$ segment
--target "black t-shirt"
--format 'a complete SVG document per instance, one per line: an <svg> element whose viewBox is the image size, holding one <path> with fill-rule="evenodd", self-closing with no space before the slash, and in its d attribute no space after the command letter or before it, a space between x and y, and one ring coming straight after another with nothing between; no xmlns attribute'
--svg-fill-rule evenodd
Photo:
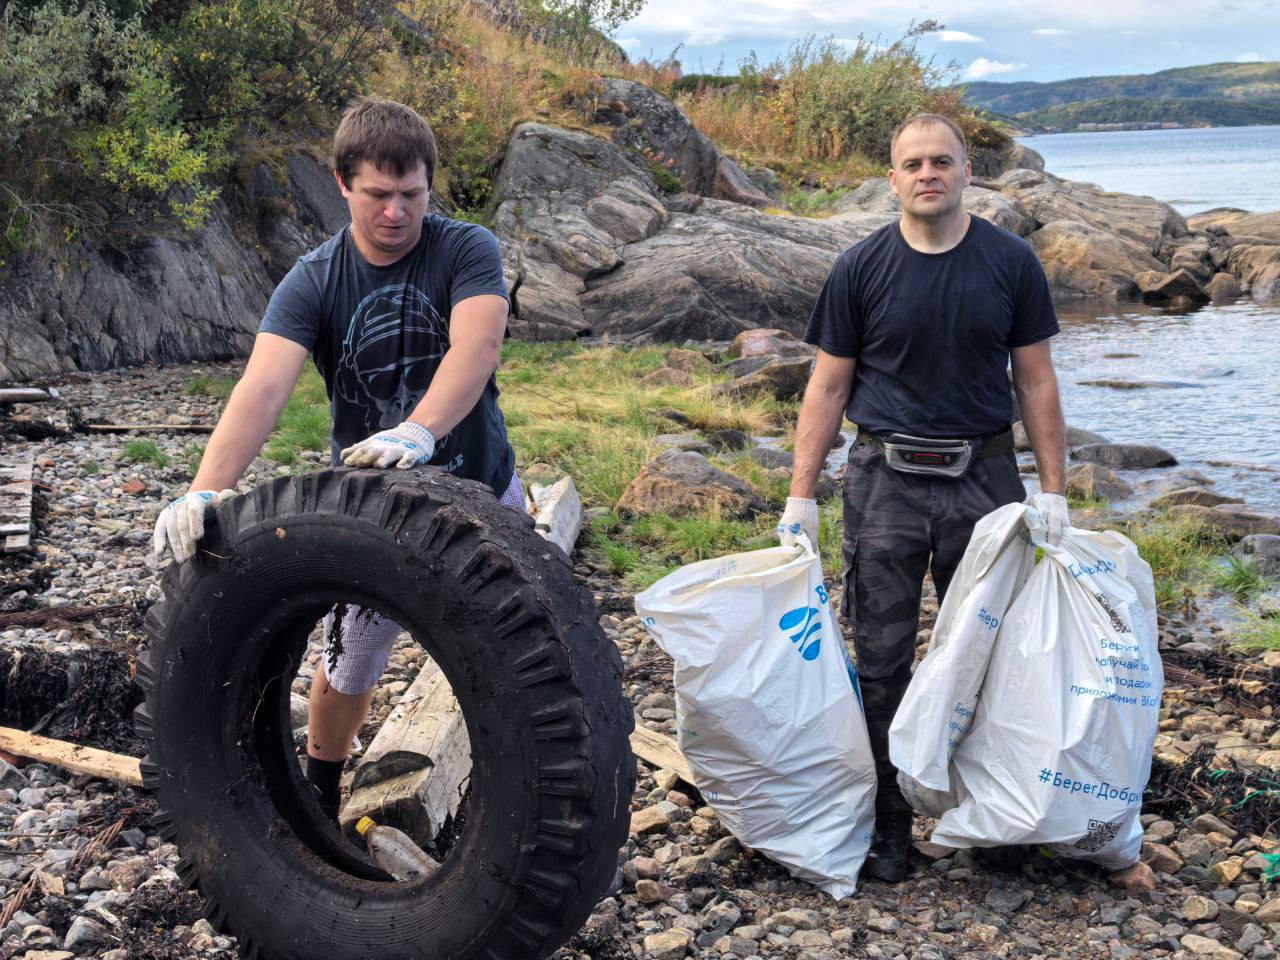
<svg viewBox="0 0 1280 960"><path fill-rule="evenodd" d="M1059 326L1045 273L1028 242L974 215L964 239L951 250L935 255L916 251L904 239L897 223L886 225L843 253L836 261L815 306L804 340L835 356L856 359L854 385L846 416L865 430L881 435L896 432L925 437L974 437L1000 431L1012 418L1012 404L1006 372L1011 349L1032 344L1058 333Z"/></svg>
<svg viewBox="0 0 1280 960"><path fill-rule="evenodd" d="M424 218L421 239L410 252L389 266L370 265L359 252L347 228L299 259L274 291L259 329L295 341L310 350L330 398L333 425L332 446L334 463L342 449L405 420L425 394L449 345L449 312L459 301L484 293L507 297L498 242L486 228L429 214ZM500 408L496 381L491 377L475 407L439 443L430 462L462 477L486 483L499 494L507 488L515 466Z"/></svg>

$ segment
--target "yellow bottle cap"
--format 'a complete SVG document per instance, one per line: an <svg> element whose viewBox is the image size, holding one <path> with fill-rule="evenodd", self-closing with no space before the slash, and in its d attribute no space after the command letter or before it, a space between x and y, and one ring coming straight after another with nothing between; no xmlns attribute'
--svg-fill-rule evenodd
<svg viewBox="0 0 1280 960"><path fill-rule="evenodd" d="M364 836L369 830L377 825L370 817L364 815L357 823L355 829L360 836Z"/></svg>

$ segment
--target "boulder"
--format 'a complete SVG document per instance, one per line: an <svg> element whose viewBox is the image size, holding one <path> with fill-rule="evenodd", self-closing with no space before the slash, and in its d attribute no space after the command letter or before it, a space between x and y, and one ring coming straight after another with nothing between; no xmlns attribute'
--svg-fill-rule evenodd
<svg viewBox="0 0 1280 960"><path fill-rule="evenodd" d="M1078 222L1115 236L1138 252L1153 256L1165 246L1167 238L1184 237L1188 232L1186 220L1169 204L1146 197L1107 192L1092 184L1064 180L1043 172L1016 169L1002 175L994 184L1038 223L1046 226L1058 221Z"/></svg>
<svg viewBox="0 0 1280 960"><path fill-rule="evenodd" d="M1280 302L1280 245L1257 244L1236 246L1231 249L1228 260L1228 269L1244 283L1249 284L1251 298L1259 302Z"/></svg>
<svg viewBox="0 0 1280 960"><path fill-rule="evenodd" d="M1184 268L1200 282L1206 282L1214 271L1211 253L1211 244L1208 235L1196 235L1175 239L1168 251L1169 270L1172 274Z"/></svg>
<svg viewBox="0 0 1280 960"><path fill-rule="evenodd" d="M1144 469L1177 465L1177 460L1173 455L1158 446L1120 443L1093 443L1079 447L1071 452L1071 458L1085 462L1094 463L1119 469Z"/></svg>
<svg viewBox="0 0 1280 960"><path fill-rule="evenodd" d="M1035 221L1012 200L998 191L971 186L965 189L963 196L964 207L971 215L981 217L1002 228L1022 237L1029 236L1035 227Z"/></svg>
<svg viewBox="0 0 1280 960"><path fill-rule="evenodd" d="M1045 270L1052 288L1058 296L1121 301L1137 300L1139 291L1133 277L1144 271L1162 271L1162 265L1155 258L1103 229L1082 222L1059 220L1048 224L1031 235L1030 241Z"/></svg>
<svg viewBox="0 0 1280 960"><path fill-rule="evenodd" d="M1045 162L1042 156L1032 149L1012 139L1008 139L990 146L970 145L970 160L973 177L989 178L996 177L1012 169L1027 169L1043 171Z"/></svg>
<svg viewBox="0 0 1280 960"><path fill-rule="evenodd" d="M813 357L817 349L784 330L764 328L745 331L734 338L724 356L730 359L765 356L788 357Z"/></svg>
<svg viewBox="0 0 1280 960"><path fill-rule="evenodd" d="M754 461L767 469L780 469L791 470L794 466L794 456L792 452L773 447L757 446L748 451L747 456Z"/></svg>
<svg viewBox="0 0 1280 960"><path fill-rule="evenodd" d="M1185 297L1194 302L1202 304L1210 301L1210 295L1192 273L1185 268L1161 277L1155 282L1140 283L1143 303L1161 305L1167 304L1179 297Z"/></svg>
<svg viewBox="0 0 1280 960"><path fill-rule="evenodd" d="M714 448L709 442L697 434L693 433L681 433L679 434L661 434L654 437L654 442L657 446L684 451L691 451L704 454L712 453Z"/></svg>
<svg viewBox="0 0 1280 960"><path fill-rule="evenodd" d="M837 214L853 211L888 214L897 214L900 210L900 203L887 178L870 178L842 197L833 206L833 212Z"/></svg>
<svg viewBox="0 0 1280 960"><path fill-rule="evenodd" d="M836 257L851 244L896 218L887 215L851 214L816 220L773 216L739 204L706 199L693 214L673 214L667 227L652 237L626 246L622 265L589 280L580 301L583 312L594 334L615 336L629 342L730 339L745 330L763 326L802 334L814 303Z"/></svg>
<svg viewBox="0 0 1280 960"><path fill-rule="evenodd" d="M683 369L677 369L669 367L662 367L640 378L642 384L652 387L669 387L688 388L694 386L694 380L690 373Z"/></svg>
<svg viewBox="0 0 1280 960"><path fill-rule="evenodd" d="M1182 504L1170 508L1170 513L1175 516L1188 518L1199 522L1207 531L1231 542L1238 541L1255 534L1280 535L1280 518L1252 512L1228 505L1210 507L1193 504Z"/></svg>
<svg viewBox="0 0 1280 960"><path fill-rule="evenodd" d="M751 445L751 438L742 431L734 429L722 429L708 433L707 440L714 450L721 452L744 450Z"/></svg>
<svg viewBox="0 0 1280 960"><path fill-rule="evenodd" d="M667 351L664 357L664 362L667 367L689 373L698 372L712 369L714 365L707 357L697 351L678 348L674 348Z"/></svg>
<svg viewBox="0 0 1280 960"><path fill-rule="evenodd" d="M1231 301L1241 296L1241 287L1238 279L1231 274L1223 272L1217 272L1211 278L1208 285L1208 291L1213 302L1220 303Z"/></svg>
<svg viewBox="0 0 1280 960"><path fill-rule="evenodd" d="M1252 559L1253 563L1264 576L1274 577L1280 574L1280 536L1272 534L1251 534L1241 540L1239 548L1241 554Z"/></svg>
<svg viewBox="0 0 1280 960"><path fill-rule="evenodd" d="M618 502L617 507L641 514L664 513L675 515L693 514L714 511L733 516L746 516L764 509L765 503L759 493L744 480L717 468L699 453L675 450L668 450L649 462L631 483Z"/></svg>
<svg viewBox="0 0 1280 960"><path fill-rule="evenodd" d="M1065 429L1065 440L1068 450L1088 444L1109 442L1104 436L1095 432L1072 426L1068 424ZM1012 429L1016 451L1031 451L1031 444L1022 421L1018 420L1013 423Z"/></svg>
<svg viewBox="0 0 1280 960"><path fill-rule="evenodd" d="M1067 492L1083 499L1112 501L1128 499L1133 493L1133 488L1111 469L1098 463L1084 463L1069 468L1066 475L1066 484Z"/></svg>
<svg viewBox="0 0 1280 960"><path fill-rule="evenodd" d="M721 366L721 371L731 377L742 377L756 372L772 361L781 358L772 354L768 354L741 358L726 363Z"/></svg>
<svg viewBox="0 0 1280 960"><path fill-rule="evenodd" d="M673 161L672 170L688 192L761 207L772 202L734 161L722 155L713 142L696 128L676 105L660 93L640 83L610 76L596 80L593 121L613 128L612 139L620 145Z"/></svg>
<svg viewBox="0 0 1280 960"><path fill-rule="evenodd" d="M807 385L814 363L811 359L803 358L788 359L773 359L755 372L709 388L712 395L739 398L761 394L768 394L781 401L794 399L802 395Z"/></svg>
<svg viewBox="0 0 1280 960"><path fill-rule="evenodd" d="M1185 504L1194 504L1207 507L1217 506L1223 504L1239 504L1245 502L1240 498L1227 496L1207 488L1193 486L1171 491L1151 501L1150 505L1156 509L1167 509L1176 505Z"/></svg>

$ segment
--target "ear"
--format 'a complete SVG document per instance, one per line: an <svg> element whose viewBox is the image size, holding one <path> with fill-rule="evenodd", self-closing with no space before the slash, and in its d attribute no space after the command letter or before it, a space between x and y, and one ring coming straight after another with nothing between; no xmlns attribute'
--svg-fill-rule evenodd
<svg viewBox="0 0 1280 960"><path fill-rule="evenodd" d="M896 193L896 173L893 167L890 167L887 172L887 178L890 184L892 190Z"/></svg>
<svg viewBox="0 0 1280 960"><path fill-rule="evenodd" d="M344 198L348 198L351 192L347 185L343 181L340 171L335 168L333 175L341 193Z"/></svg>
<svg viewBox="0 0 1280 960"><path fill-rule="evenodd" d="M965 180L965 187L971 185L972 175L972 169L971 162L967 157L964 168Z"/></svg>

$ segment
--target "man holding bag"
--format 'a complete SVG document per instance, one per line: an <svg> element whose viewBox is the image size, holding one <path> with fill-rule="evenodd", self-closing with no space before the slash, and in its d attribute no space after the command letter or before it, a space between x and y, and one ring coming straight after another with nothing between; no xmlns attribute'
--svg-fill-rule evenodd
<svg viewBox="0 0 1280 960"><path fill-rule="evenodd" d="M941 602L978 518L1025 495L1013 454L1012 411L1006 369L1011 362L1014 384L1044 493L1033 498L1056 542L1068 520L1064 488L1064 424L1048 340L1059 331L1047 279L1029 243L965 211L961 199L971 175L964 134L951 119L924 113L902 123L892 135L890 183L901 204L901 220L870 235L838 257L817 302L804 339L819 348L797 426L791 495L777 529L784 546L803 533L817 544L816 480L844 415L859 426L844 479L843 613L852 629L861 690L878 780L875 836L862 875L891 882L905 879L913 813L898 788L888 749L888 729L912 675L924 574L930 570Z"/></svg>

